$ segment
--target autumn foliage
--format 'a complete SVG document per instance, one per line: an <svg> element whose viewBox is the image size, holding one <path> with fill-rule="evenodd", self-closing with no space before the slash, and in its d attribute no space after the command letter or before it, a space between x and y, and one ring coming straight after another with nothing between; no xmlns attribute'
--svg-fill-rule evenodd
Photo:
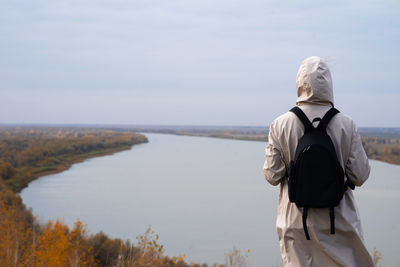
<svg viewBox="0 0 400 267"><path fill-rule="evenodd" d="M14 127L2 127L0 131L0 267L33 266L49 267L58 266L121 266L190 266L183 262L183 257L171 258L164 256L164 247L158 244L158 236L154 236L154 232L149 228L143 236L138 237L138 244L110 238L102 232L89 236L86 226L78 220L71 229L60 221L50 221L43 225L38 223L32 215L31 211L26 209L20 197L13 192L17 192L26 186L28 182L42 175L52 172L59 172L69 167L73 163L89 157L110 153L126 149L137 143L148 142L145 136L131 132L84 128L66 128L38 127L34 128Z"/></svg>
<svg viewBox="0 0 400 267"><path fill-rule="evenodd" d="M21 266L34 267L48 267L109 266L128 267L151 266L157 267L166 266L178 266L182 267L199 266L194 264L190 265L184 262L184 256L170 257L164 255L164 247L158 241L158 235L149 227L143 235L137 237L137 243L133 244L129 241L123 241L119 239L112 239L101 232L94 235L88 235L86 226L78 220L71 229L60 221L49 221L46 225L41 225L25 214L30 214L24 207L19 198L3 186L0 186L0 267L17 267Z"/></svg>
<svg viewBox="0 0 400 267"><path fill-rule="evenodd" d="M59 220L49 221L45 224L40 224L22 202L21 198L16 194L32 180L49 173L63 171L73 163L91 157L128 149L135 144L147 142L146 136L127 131L113 131L104 129L40 127L33 128L15 127L0 127L0 267L80 267L86 266L95 267L99 266L132 267L206 267L207 264L189 264L185 262L185 255L170 257L166 256L164 246L160 244L158 235L149 227L144 234L137 237L136 243L126 240L109 238L105 233L89 234L86 225L78 220L71 229Z"/></svg>
<svg viewBox="0 0 400 267"><path fill-rule="evenodd" d="M73 163L78 162L91 157L98 156L128 149L133 145L140 143L147 142L147 138L143 135L127 131L92 128L43 127L0 127L0 177L6 185L15 192L22 190L31 181L41 176L51 173L62 171L70 167Z"/></svg>
<svg viewBox="0 0 400 267"><path fill-rule="evenodd" d="M8 196L3 190L0 194L0 266L46 266L50 267L55 266L95 266L94 256L88 244L85 227L81 222L77 221L71 231L66 225L58 221L55 222L49 221L46 225L42 226L31 220L26 220L24 209L17 196L13 197Z"/></svg>

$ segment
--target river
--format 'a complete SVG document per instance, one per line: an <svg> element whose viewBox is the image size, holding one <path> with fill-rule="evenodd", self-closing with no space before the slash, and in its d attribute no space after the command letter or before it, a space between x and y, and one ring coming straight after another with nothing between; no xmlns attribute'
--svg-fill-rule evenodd
<svg viewBox="0 0 400 267"><path fill-rule="evenodd" d="M266 182L262 174L265 143L257 142L145 133L150 143L136 145L130 150L106 156L86 160L61 173L46 176L32 182L21 193L24 203L31 208L41 221L59 218L70 226L78 218L87 223L91 233L95 233L101 230L111 236L135 241L135 237L144 233L149 224L160 237L160 243L166 246L166 254L170 256L186 254L187 262L204 263L224 263L224 255L234 247L246 252L249 248L248 260L249 266L281 266L279 244L275 227L277 200L279 188L271 186ZM400 166L370 160L372 171L369 179L362 188L357 188L354 192L360 211L365 237L369 252L376 248L383 254L382 266L400 266L400 247L398 241L400 234L399 222L400 216Z"/></svg>

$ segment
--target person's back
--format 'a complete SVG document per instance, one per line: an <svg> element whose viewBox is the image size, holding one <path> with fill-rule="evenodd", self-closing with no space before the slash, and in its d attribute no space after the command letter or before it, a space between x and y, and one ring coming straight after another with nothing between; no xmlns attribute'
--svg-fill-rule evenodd
<svg viewBox="0 0 400 267"><path fill-rule="evenodd" d="M268 145L266 149L266 158L264 166L264 175L268 182L274 185L280 184L280 189L277 219L277 228L284 266L373 266L372 260L364 244L359 214L355 202L352 191L347 190L339 204L335 209L335 234L331 236L330 231L329 209L309 208L307 223L310 240L306 239L303 229L302 216L302 209L289 201L287 180L286 176L289 162L294 159L297 143L304 133L304 126L298 117L292 112L287 112L273 121L270 126ZM318 57L312 57L303 61L298 72L296 84L298 93L298 98L296 104L307 116L310 121L317 117L322 118L329 109L334 106L331 76L327 65ZM327 127L327 132L333 142L339 162L349 177L351 183L357 186L361 186L369 176L370 167L355 124L352 119L340 112L333 117ZM313 125L317 126L318 122Z"/></svg>

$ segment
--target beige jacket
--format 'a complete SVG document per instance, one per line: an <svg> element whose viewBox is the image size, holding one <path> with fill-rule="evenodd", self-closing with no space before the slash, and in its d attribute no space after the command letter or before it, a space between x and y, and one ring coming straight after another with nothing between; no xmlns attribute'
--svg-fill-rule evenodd
<svg viewBox="0 0 400 267"><path fill-rule="evenodd" d="M307 240L303 230L301 209L297 207L295 203L290 203L288 196L288 188L285 173L290 161L294 159L297 143L304 133L304 127L300 120L291 112L287 112L274 120L270 126L269 137L269 143L266 149L266 158L263 170L265 178L273 185L280 185L280 189L276 224L280 243L280 248L284 266L343 266L350 267L354 266L365 267L373 266L372 259L365 246L362 231L359 213L355 201L352 190L347 190L339 205L335 209L335 235L330 235L329 209L309 209L307 224L311 240ZM300 107L310 120L316 117L321 117L334 105L332 83L330 72L326 64L318 57L311 57L303 61L298 72L296 83L298 97L296 105ZM370 170L368 159L362 145L360 136L353 120L342 113L338 113L330 122L327 128L327 132L334 144L339 162L345 169L350 179L356 186L360 186L367 180Z"/></svg>

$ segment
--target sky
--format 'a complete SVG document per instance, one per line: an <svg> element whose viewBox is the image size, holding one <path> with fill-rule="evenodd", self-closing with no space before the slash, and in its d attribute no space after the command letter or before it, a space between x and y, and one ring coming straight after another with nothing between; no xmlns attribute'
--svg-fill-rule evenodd
<svg viewBox="0 0 400 267"><path fill-rule="evenodd" d="M0 0L0 123L81 124L184 125L231 125L260 126L269 125L273 119L293 107L297 98L295 83L297 71L302 60L314 55L326 58L331 69L336 107L354 119L359 127L400 127L400 0L356 1L340 0L331 1L207 0L196 1L184 0L79 0L73 1L35 0Z"/></svg>

